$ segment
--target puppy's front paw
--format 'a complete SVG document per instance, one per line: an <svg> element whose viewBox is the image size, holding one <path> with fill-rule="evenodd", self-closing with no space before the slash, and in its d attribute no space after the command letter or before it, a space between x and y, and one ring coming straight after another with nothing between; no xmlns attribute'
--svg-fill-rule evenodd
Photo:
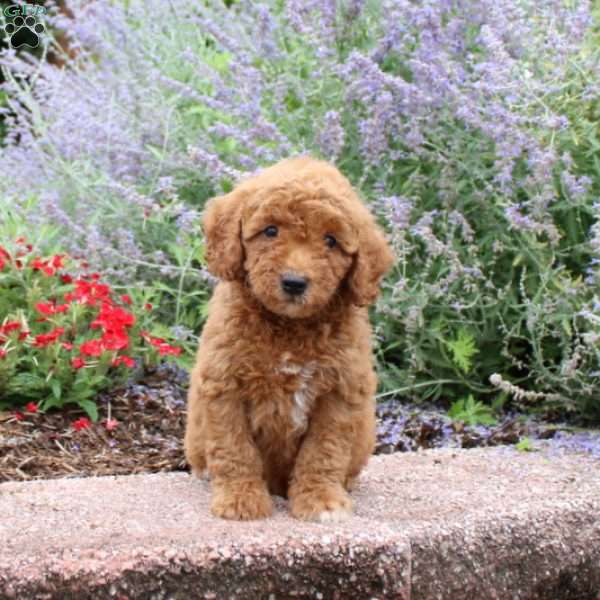
<svg viewBox="0 0 600 600"><path fill-rule="evenodd" d="M352 516L352 502L346 491L341 486L326 486L310 489L306 489L290 490L291 512L293 516L299 519L326 522L340 522L346 520Z"/></svg>
<svg viewBox="0 0 600 600"><path fill-rule="evenodd" d="M273 502L265 484L265 482L220 483L214 486L211 510L214 515L221 518L233 520L253 520L265 518L271 515L273 511Z"/></svg>

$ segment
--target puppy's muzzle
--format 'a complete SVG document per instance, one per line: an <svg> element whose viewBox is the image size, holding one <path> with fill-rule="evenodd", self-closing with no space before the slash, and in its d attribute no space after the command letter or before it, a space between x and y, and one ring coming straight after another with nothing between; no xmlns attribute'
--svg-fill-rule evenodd
<svg viewBox="0 0 600 600"><path fill-rule="evenodd" d="M302 295L305 291L308 286L308 281L306 278L294 275L288 274L284 274L281 278L281 287L284 292L289 295L294 297Z"/></svg>

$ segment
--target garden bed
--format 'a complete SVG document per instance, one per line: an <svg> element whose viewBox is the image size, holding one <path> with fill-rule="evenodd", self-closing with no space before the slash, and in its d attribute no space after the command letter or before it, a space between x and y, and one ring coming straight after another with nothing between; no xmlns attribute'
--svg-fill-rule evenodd
<svg viewBox="0 0 600 600"><path fill-rule="evenodd" d="M45 413L21 411L0 413L0 481L149 473L187 470L182 445L185 421L187 373L172 364L165 364L145 375L143 382L132 382L124 388L99 397L100 418L97 423L89 422L78 407ZM460 421L453 421L438 407L409 405L396 400L378 404L378 433L376 454L386 454L445 447L464 448L510 445L524 451L535 450L545 439L553 451L572 450L600 457L600 432L578 430L566 424L554 424L517 414L505 415L494 425L469 426Z"/></svg>
<svg viewBox="0 0 600 600"><path fill-rule="evenodd" d="M345 174L382 225L397 258L371 314L383 394L440 400L440 406L408 406L396 398L379 406L378 454L436 448L511 445L524 452L544 445L599 455L598 434L524 414L497 415L494 410L549 411L600 425L600 211L597 160L599 9L586 3L468 2L458 14L449 3L371 2L314 3L304 11L286 3L197 3L185 7L185 19L165 19L164 1L132 1L82 3L68 14L52 6L38 15L46 31L33 54L0 42L0 288L0 481L181 470L186 468L181 447L185 417L185 375L167 367L143 374L169 356L181 367L191 364L215 279L208 272L199 218L209 198L229 192L240 179L285 157L306 153L331 161ZM60 46L76 49L48 64L45 56L58 49L50 34L56 33ZM498 418L496 424L482 426L471 416ZM99 397L101 390L126 386Z"/></svg>

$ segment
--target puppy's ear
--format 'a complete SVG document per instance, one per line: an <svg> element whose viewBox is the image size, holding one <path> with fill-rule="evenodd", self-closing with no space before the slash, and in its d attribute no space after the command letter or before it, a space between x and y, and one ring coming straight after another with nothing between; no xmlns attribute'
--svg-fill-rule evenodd
<svg viewBox="0 0 600 600"><path fill-rule="evenodd" d="M347 284L351 301L358 306L366 306L372 304L378 295L380 282L382 278L392 266L394 262L394 257L384 236L382 231L369 214L367 219L358 229L359 233L358 248L353 265L347 279Z"/></svg>
<svg viewBox="0 0 600 600"><path fill-rule="evenodd" d="M235 190L228 194L211 199L205 207L203 218L203 227L206 243L206 249L205 256L209 271L218 278L225 280L233 280L242 278L244 274L243 268L244 256L241 240L241 218L242 210L245 200L245 194Z"/></svg>

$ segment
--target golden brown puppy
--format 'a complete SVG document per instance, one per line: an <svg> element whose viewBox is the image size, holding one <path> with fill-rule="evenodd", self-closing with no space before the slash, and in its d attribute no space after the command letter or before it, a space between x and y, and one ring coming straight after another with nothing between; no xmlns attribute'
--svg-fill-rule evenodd
<svg viewBox="0 0 600 600"><path fill-rule="evenodd" d="M392 255L379 228L344 176L331 165L306 157L282 161L239 185L232 193L211 200L205 212L206 257L210 271L221 279L210 302L210 315L203 331L188 398L188 417L185 442L186 458L197 476L208 470L213 485L212 513L223 518L248 520L267 517L274 509L270 493L289 497L292 515L302 519L339 520L350 515L351 501L347 492L372 452L375 438L374 399L376 384L371 351L371 331L366 308L376 298L381 278L392 265Z"/></svg>

